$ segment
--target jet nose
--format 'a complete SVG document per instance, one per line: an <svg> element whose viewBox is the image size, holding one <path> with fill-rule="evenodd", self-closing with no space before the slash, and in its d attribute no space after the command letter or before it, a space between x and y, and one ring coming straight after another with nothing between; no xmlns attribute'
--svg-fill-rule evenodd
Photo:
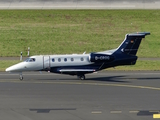
<svg viewBox="0 0 160 120"><path fill-rule="evenodd" d="M9 72L11 70L8 68L4 71Z"/></svg>
<svg viewBox="0 0 160 120"><path fill-rule="evenodd" d="M4 71L9 72L14 71L14 68L12 66L5 69L7 70Z"/></svg>
<svg viewBox="0 0 160 120"><path fill-rule="evenodd" d="M20 63L16 64L5 69L7 70L4 71L9 72L17 72L25 70L24 69L24 63Z"/></svg>

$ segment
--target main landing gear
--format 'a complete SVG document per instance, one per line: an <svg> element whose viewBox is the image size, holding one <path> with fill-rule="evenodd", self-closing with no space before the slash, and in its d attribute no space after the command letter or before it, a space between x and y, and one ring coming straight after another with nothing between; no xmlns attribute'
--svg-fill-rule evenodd
<svg viewBox="0 0 160 120"><path fill-rule="evenodd" d="M19 75L20 75L19 79L22 81L23 80L23 76L21 72Z"/></svg>
<svg viewBox="0 0 160 120"><path fill-rule="evenodd" d="M77 75L77 78L81 80L85 80L85 75Z"/></svg>

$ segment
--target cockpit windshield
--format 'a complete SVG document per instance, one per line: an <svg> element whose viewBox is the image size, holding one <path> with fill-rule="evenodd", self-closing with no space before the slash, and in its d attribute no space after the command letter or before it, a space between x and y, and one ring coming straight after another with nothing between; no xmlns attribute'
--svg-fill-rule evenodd
<svg viewBox="0 0 160 120"><path fill-rule="evenodd" d="M34 58L28 58L24 61L27 62L35 62L37 60Z"/></svg>

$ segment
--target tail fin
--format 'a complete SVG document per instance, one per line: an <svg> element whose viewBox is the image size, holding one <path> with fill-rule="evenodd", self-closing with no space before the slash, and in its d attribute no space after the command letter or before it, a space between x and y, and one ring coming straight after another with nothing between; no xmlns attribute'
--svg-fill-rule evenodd
<svg viewBox="0 0 160 120"><path fill-rule="evenodd" d="M142 39L143 37L144 39L146 35L150 35L150 33L148 32L138 32L136 33L126 34L125 39L117 49L115 52L116 53L125 53L131 55L136 55L137 52Z"/></svg>

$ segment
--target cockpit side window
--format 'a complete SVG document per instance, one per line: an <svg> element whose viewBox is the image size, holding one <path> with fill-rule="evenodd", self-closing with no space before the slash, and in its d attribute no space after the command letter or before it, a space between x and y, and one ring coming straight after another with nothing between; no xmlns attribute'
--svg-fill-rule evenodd
<svg viewBox="0 0 160 120"><path fill-rule="evenodd" d="M35 62L35 58L31 58L31 61L34 62Z"/></svg>
<svg viewBox="0 0 160 120"><path fill-rule="evenodd" d="M37 60L34 58L28 58L24 61L27 62L35 62Z"/></svg>

